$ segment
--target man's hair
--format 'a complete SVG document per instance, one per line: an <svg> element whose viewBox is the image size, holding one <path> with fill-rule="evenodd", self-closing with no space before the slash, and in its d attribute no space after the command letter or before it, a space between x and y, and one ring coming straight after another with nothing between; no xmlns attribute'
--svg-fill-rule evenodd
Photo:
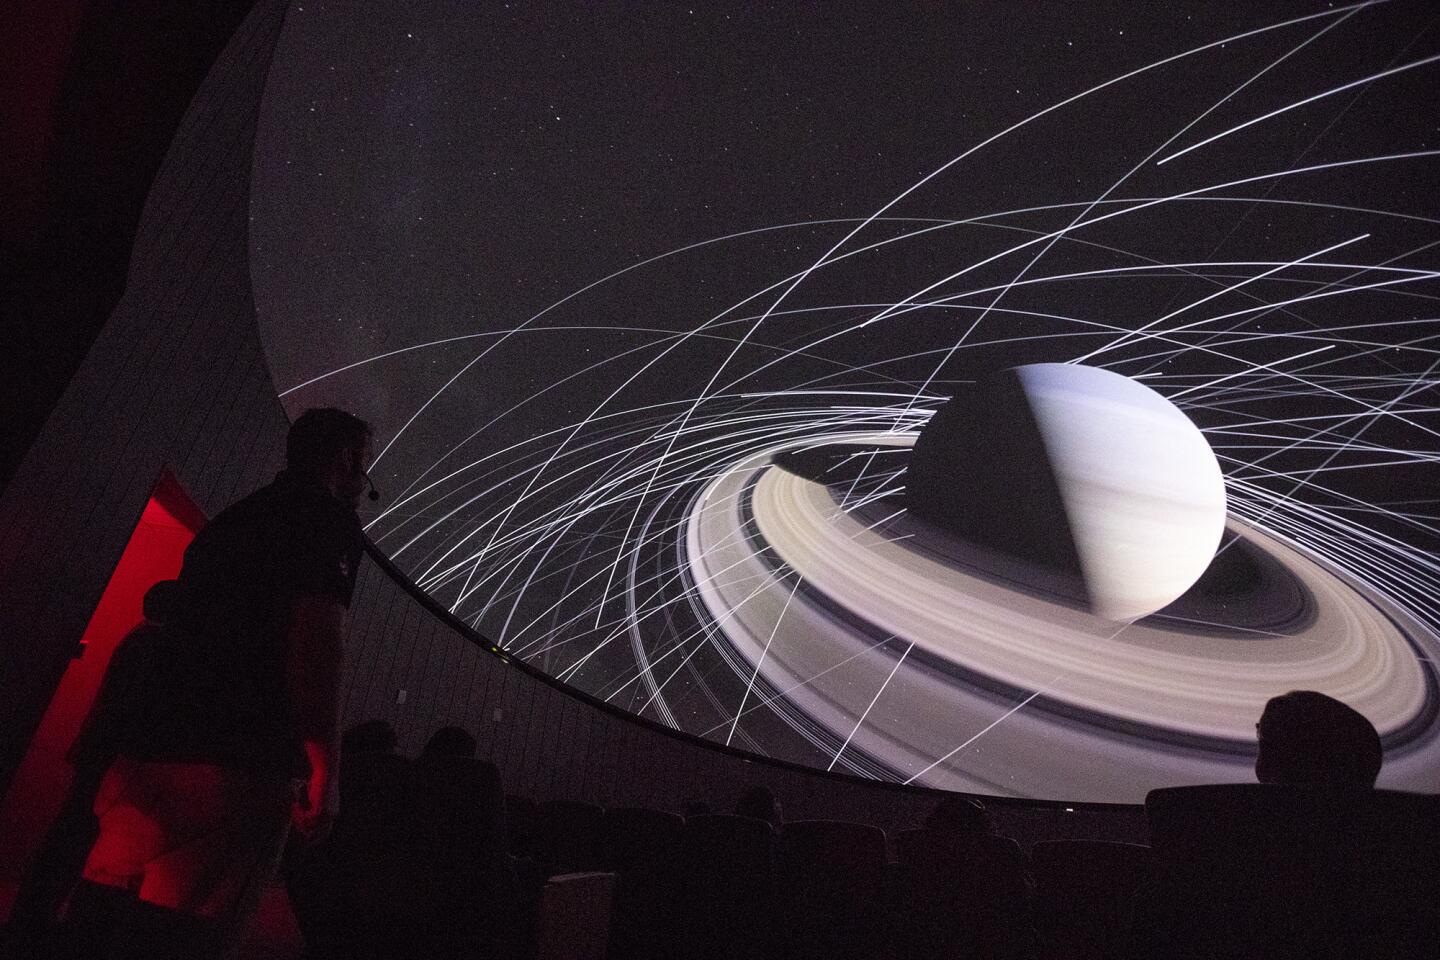
<svg viewBox="0 0 1440 960"><path fill-rule="evenodd" d="M1272 699L1266 704L1258 725L1259 753L1256 766L1257 778L1269 783L1373 786L1382 765L1382 746L1376 729L1367 718L1341 701L1315 691L1293 691Z"/></svg>
<svg viewBox="0 0 1440 960"><path fill-rule="evenodd" d="M293 422L287 436L286 453L287 466L293 473L314 474L325 469L342 450L359 451L372 432L367 422L347 412L334 408L311 408Z"/></svg>

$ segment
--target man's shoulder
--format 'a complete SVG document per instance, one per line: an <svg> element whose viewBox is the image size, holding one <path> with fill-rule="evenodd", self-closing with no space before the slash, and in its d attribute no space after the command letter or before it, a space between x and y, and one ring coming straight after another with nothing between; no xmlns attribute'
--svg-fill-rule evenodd
<svg viewBox="0 0 1440 960"><path fill-rule="evenodd" d="M223 510L206 528L217 527L217 532L261 528L272 536L283 536L285 532L334 531L348 536L360 530L358 519L353 512L324 492L282 477L257 490Z"/></svg>

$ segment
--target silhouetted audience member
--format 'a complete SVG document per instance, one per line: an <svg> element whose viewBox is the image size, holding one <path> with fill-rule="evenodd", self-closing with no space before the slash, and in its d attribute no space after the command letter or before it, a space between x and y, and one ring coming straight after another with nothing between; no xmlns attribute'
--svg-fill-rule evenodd
<svg viewBox="0 0 1440 960"><path fill-rule="evenodd" d="M478 745L475 737L462 728L455 726L447 726L439 729L432 735L422 749L421 760L445 757L460 758L475 758Z"/></svg>
<svg viewBox="0 0 1440 960"><path fill-rule="evenodd" d="M128 730L101 784L95 806L101 827L66 921L80 955L94 958L120 956L206 958L220 955L243 928L275 864L291 823L309 840L324 836L337 805L337 707L343 649L343 619L352 594L364 539L355 509L367 486L372 431L364 421L338 409L309 410L294 422L287 437L286 468L272 483L221 512L189 544L180 576L181 601L166 634L166 649L145 677L145 719ZM307 781L298 798L291 781Z"/></svg>
<svg viewBox="0 0 1440 960"><path fill-rule="evenodd" d="M497 767L476 757L476 738L460 727L443 727L431 736L414 764L415 786L411 852L401 874L408 873L408 883L396 895L408 897L406 922L415 932L415 942L425 944L420 956L476 956L511 952L526 907L508 851L504 793Z"/></svg>
<svg viewBox="0 0 1440 960"><path fill-rule="evenodd" d="M943 797L926 818L924 825L927 830L965 836L984 836L993 835L994 829L987 810L980 801L956 795Z"/></svg>
<svg viewBox="0 0 1440 960"><path fill-rule="evenodd" d="M378 874L386 872L409 838L413 801L411 762L395 753L396 736L393 727L384 720L370 720L351 727L341 738L339 811L329 836L319 843L296 851L286 885L310 960L363 956L374 940L365 911L375 909L367 903Z"/></svg>
<svg viewBox="0 0 1440 960"><path fill-rule="evenodd" d="M697 801L693 800L685 803L682 809L682 814L686 819L697 816L710 815L713 811L710 805L703 801Z"/></svg>
<svg viewBox="0 0 1440 960"><path fill-rule="evenodd" d="M758 785L747 790L739 799L735 808L736 815L767 821L778 830L783 826L783 815L780 803L768 786Z"/></svg>
<svg viewBox="0 0 1440 960"><path fill-rule="evenodd" d="M1257 725L1259 748L1256 763L1256 777L1262 783L1296 785L1319 784L1373 787L1382 765L1382 747L1377 731L1367 718L1341 701L1315 691L1293 691L1268 701Z"/></svg>
<svg viewBox="0 0 1440 960"><path fill-rule="evenodd" d="M917 958L961 956L981 958L1019 958L1031 955L1036 942L1029 911L1034 885L1017 842L997 835L987 809L978 800L956 795L943 796L925 820L923 836L902 855L892 938L898 946L900 955Z"/></svg>
<svg viewBox="0 0 1440 960"><path fill-rule="evenodd" d="M410 767L408 759L395 754L396 735L392 726L385 720L371 720L354 725L341 737L338 828L347 815L356 815L367 821L374 819L372 815L386 816L392 808L408 803Z"/></svg>
<svg viewBox="0 0 1440 960"><path fill-rule="evenodd" d="M65 758L75 769L70 790L30 865L16 895L4 940L6 952L18 955L39 951L59 917L59 911L77 882L100 827L92 809L103 778L139 709L137 702L163 624L173 617L179 594L178 583L168 579L152 585L142 600L143 621L129 632L114 649L92 706Z"/></svg>

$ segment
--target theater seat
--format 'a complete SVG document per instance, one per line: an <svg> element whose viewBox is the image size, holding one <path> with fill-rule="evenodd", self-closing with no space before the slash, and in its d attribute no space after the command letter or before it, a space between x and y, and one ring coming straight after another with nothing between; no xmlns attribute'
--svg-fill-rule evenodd
<svg viewBox="0 0 1440 960"><path fill-rule="evenodd" d="M535 960L606 960L609 923L615 874L602 872L557 875L547 881L542 892L536 929Z"/></svg>
<svg viewBox="0 0 1440 960"><path fill-rule="evenodd" d="M534 840L535 858L550 875L598 870L601 865L601 836L604 811L600 806L579 801L556 800L542 802L537 806L536 829Z"/></svg>
<svg viewBox="0 0 1440 960"><path fill-rule="evenodd" d="M1034 912L1040 935L1052 954L1080 959L1111 957L1127 940L1135 893L1147 876L1150 865L1150 849L1146 845L1095 840L1061 840L1036 843L1030 853L1036 886Z"/></svg>
<svg viewBox="0 0 1440 960"><path fill-rule="evenodd" d="M1440 939L1440 915L1435 894L1440 882L1440 797L1361 789L1240 784L1154 790L1146 799L1156 870L1155 881L1138 900L1133 954L1185 958L1267 957L1274 960L1353 957L1434 958Z"/></svg>
<svg viewBox="0 0 1440 960"><path fill-rule="evenodd" d="M1022 852L1015 840L987 835L960 835L947 831L907 831L897 837L898 871L891 907L890 939L896 956L911 958L1018 958L1031 956L1035 943L1030 918L1030 885Z"/></svg>
<svg viewBox="0 0 1440 960"><path fill-rule="evenodd" d="M777 901L784 920L780 927L779 955L794 958L858 958L875 956L884 937L881 925L883 887L887 871L885 834L879 828L865 824L828 820L786 822L780 834Z"/></svg>
<svg viewBox="0 0 1440 960"><path fill-rule="evenodd" d="M765 956L773 939L775 830L767 821L745 817L713 814L690 817L685 824L677 881L678 929L684 932L686 955L697 960L746 960Z"/></svg>
<svg viewBox="0 0 1440 960"><path fill-rule="evenodd" d="M509 850L512 856L529 858L534 856L535 837L538 830L538 806L533 800L515 795L507 794L504 799L507 827L507 835Z"/></svg>
<svg viewBox="0 0 1440 960"><path fill-rule="evenodd" d="M675 885L685 821L679 815L657 810L631 807L607 809L602 822L602 861L605 868L617 874L611 929L610 956L630 960L661 960L675 955L672 938L676 906Z"/></svg>

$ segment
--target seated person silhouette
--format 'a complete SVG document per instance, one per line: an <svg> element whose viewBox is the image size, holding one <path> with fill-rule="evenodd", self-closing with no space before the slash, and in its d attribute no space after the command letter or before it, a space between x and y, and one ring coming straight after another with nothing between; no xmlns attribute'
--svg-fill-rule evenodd
<svg viewBox="0 0 1440 960"><path fill-rule="evenodd" d="M1440 921L1431 892L1440 878L1440 821L1434 796L1373 789L1382 765L1382 743L1373 724L1350 706L1316 691L1292 691L1267 701L1258 723L1257 784L1227 784L1157 789L1146 798L1156 876L1137 898L1131 956L1180 958L1265 957L1269 960L1365 957L1433 957Z"/></svg>
<svg viewBox="0 0 1440 960"><path fill-rule="evenodd" d="M1007 958L1027 956L1034 946L1029 912L1032 885L1020 847L1014 840L996 835L989 813L980 801L952 794L941 799L926 818L923 832L902 852L893 938L901 955L919 958L960 956Z"/></svg>
<svg viewBox="0 0 1440 960"><path fill-rule="evenodd" d="M338 816L330 835L320 844L293 849L293 868L287 873L286 886L308 953L315 960L359 954L356 942L368 939L364 924L355 923L356 908L377 873L385 871L405 840L411 799L409 760L395 753L396 735L389 722L371 719L349 728L341 738Z"/></svg>
<svg viewBox="0 0 1440 960"><path fill-rule="evenodd" d="M736 803L735 815L762 820L771 824L777 831L782 828L784 821L781 805L770 789L762 785L757 785L747 790Z"/></svg>
<svg viewBox="0 0 1440 960"><path fill-rule="evenodd" d="M1382 747L1377 731L1367 718L1341 701L1314 691L1292 691L1268 701L1256 726L1259 746L1255 769L1257 780L1264 784L1358 786L1373 787L1382 765Z"/></svg>

